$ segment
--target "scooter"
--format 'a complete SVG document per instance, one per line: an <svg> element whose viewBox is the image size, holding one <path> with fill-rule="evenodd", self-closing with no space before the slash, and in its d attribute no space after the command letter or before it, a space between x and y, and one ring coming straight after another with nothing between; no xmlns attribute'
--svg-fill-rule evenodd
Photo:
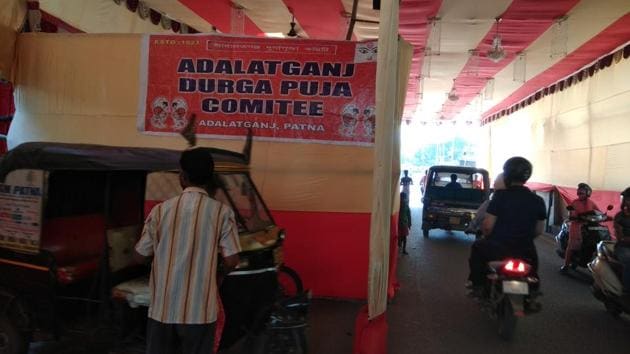
<svg viewBox="0 0 630 354"><path fill-rule="evenodd" d="M564 259L568 243L570 224L572 222L581 222L582 244L580 249L574 252L571 257L570 264L571 268L575 270L578 266L586 268L588 264L594 257L598 242L611 240L610 230L602 223L610 220L610 217L605 213L595 210L580 214L576 217L571 217L564 221L559 232L555 237L557 247L556 252L558 256ZM571 206L567 206L567 210L572 211L575 209ZM609 205L606 210L612 210L613 206Z"/></svg>
<svg viewBox="0 0 630 354"><path fill-rule="evenodd" d="M616 241L602 241L597 246L597 255L595 259L587 265L592 274L594 282L592 286L593 295L604 304L607 311L612 315L616 317L623 312L630 314L630 299L627 299L622 296L623 292L622 277L623 268L622 264L617 261L614 252Z"/></svg>
<svg viewBox="0 0 630 354"><path fill-rule="evenodd" d="M479 303L483 311L487 313L491 319L498 319L498 333L501 338L507 340L511 339L516 328L517 318L541 311L541 304L535 301L539 293L536 288L540 280L531 273L533 266L522 260L509 258L499 261L488 262L489 272Z"/></svg>

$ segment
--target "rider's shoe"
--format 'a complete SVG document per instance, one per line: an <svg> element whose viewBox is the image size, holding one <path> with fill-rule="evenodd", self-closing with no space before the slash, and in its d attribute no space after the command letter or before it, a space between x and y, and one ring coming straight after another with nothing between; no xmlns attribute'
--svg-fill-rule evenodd
<svg viewBox="0 0 630 354"><path fill-rule="evenodd" d="M560 269L560 273L565 274L567 274L569 270L569 266L565 265L563 265Z"/></svg>
<svg viewBox="0 0 630 354"><path fill-rule="evenodd" d="M524 310L528 313L536 313L541 311L542 309L542 304L539 302L531 298L529 298L525 300Z"/></svg>
<svg viewBox="0 0 630 354"><path fill-rule="evenodd" d="M472 286L467 296L471 298L479 299L483 297L483 293L484 291L483 286Z"/></svg>

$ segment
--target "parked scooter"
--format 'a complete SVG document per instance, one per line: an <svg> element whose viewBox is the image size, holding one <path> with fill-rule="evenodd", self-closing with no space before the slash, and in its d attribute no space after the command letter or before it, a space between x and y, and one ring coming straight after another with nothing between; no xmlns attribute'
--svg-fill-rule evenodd
<svg viewBox="0 0 630 354"><path fill-rule="evenodd" d="M610 217L605 213L595 210L577 215L576 217L570 217L564 221L559 232L555 237L557 247L556 252L558 256L564 259L569 237L570 222L581 222L582 245L580 249L573 252L570 262L571 269L575 269L579 266L585 268L595 255L595 253L598 242L611 240L610 230L603 223L610 220ZM575 209L571 206L567 206L567 211L572 211ZM613 206L609 205L606 210L612 210Z"/></svg>
<svg viewBox="0 0 630 354"><path fill-rule="evenodd" d="M622 264L618 262L614 254L616 241L602 241L597 246L597 255L595 259L587 265L592 274L594 282L592 286L593 295L605 305L607 311L614 316L618 316L623 312L630 314L630 300L622 297L623 292L622 277L623 268Z"/></svg>
<svg viewBox="0 0 630 354"><path fill-rule="evenodd" d="M537 277L531 274L532 266L523 260L507 258L501 261L493 261L488 263L489 273L479 302L482 309L489 314L490 318L498 320L498 335L505 340L510 340L516 327L517 318L539 312L542 305L534 300L540 293L536 290L539 281Z"/></svg>

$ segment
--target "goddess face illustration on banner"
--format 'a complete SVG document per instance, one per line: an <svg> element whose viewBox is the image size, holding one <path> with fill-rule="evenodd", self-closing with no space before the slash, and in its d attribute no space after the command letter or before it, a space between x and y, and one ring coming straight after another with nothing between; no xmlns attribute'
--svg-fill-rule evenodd
<svg viewBox="0 0 630 354"><path fill-rule="evenodd" d="M158 96L153 100L152 105L152 115L150 121L152 126L159 128L166 128L166 122L170 109L168 100L162 96Z"/></svg>
<svg viewBox="0 0 630 354"><path fill-rule="evenodd" d="M366 108L365 108L363 112L363 124L364 132L365 136L374 137L376 118L376 111L374 106L370 106Z"/></svg>
<svg viewBox="0 0 630 354"><path fill-rule="evenodd" d="M187 104L186 100L180 97L178 97L173 100L172 105L172 110L171 117L173 121L173 125L174 129L178 131L184 128L187 123L188 104Z"/></svg>
<svg viewBox="0 0 630 354"><path fill-rule="evenodd" d="M344 108L341 114L341 119L342 123L339 131L342 136L349 137L353 137L355 129L358 123L359 113L359 109L353 104L347 104Z"/></svg>
<svg viewBox="0 0 630 354"><path fill-rule="evenodd" d="M377 42L365 42L357 45L355 55L355 63L375 62L377 59L378 50L377 52Z"/></svg>

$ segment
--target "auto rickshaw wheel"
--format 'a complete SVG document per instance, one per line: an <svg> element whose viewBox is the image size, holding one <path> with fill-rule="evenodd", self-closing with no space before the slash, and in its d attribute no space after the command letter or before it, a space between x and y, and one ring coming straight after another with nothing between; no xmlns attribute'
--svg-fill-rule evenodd
<svg viewBox="0 0 630 354"><path fill-rule="evenodd" d="M289 267L282 264L278 269L278 285L280 296L285 297L292 297L304 292L302 280L296 271Z"/></svg>
<svg viewBox="0 0 630 354"><path fill-rule="evenodd" d="M0 354L25 354L28 348L28 344L24 336L20 332L17 328L10 320L6 315L0 315Z"/></svg>

